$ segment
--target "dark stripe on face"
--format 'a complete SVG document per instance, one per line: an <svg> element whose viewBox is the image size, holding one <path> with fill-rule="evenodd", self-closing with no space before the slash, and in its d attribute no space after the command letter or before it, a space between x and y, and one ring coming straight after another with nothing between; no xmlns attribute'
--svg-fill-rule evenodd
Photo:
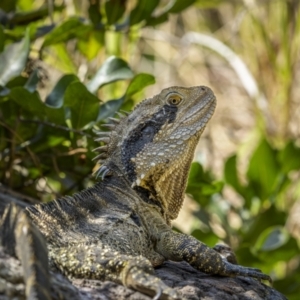
<svg viewBox="0 0 300 300"><path fill-rule="evenodd" d="M153 141L154 137L165 123L173 123L175 119L178 108L176 106L164 105L161 110L156 113L148 120L144 123L140 124L131 132L129 137L125 140L122 146L121 157L122 155L122 162L129 177L129 179L132 183L136 179L136 175L134 167L134 163L130 160L133 158L149 143Z"/></svg>

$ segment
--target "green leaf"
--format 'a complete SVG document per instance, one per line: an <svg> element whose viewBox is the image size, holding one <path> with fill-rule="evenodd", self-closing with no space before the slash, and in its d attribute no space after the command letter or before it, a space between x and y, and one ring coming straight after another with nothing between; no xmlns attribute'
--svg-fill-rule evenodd
<svg viewBox="0 0 300 300"><path fill-rule="evenodd" d="M131 96L140 91L147 86L155 83L155 79L154 76L150 75L151 74L140 73L133 78L129 85L125 94L125 95L118 99L111 100L106 102L102 105L98 116L97 121L101 121L105 119L114 115L121 107L124 103L126 100L128 103L128 100Z"/></svg>
<svg viewBox="0 0 300 300"><path fill-rule="evenodd" d="M101 13L100 12L100 0L95 0L97 1L89 1L89 6L88 11L89 17L92 23L97 26L98 25L100 24L102 17Z"/></svg>
<svg viewBox="0 0 300 300"><path fill-rule="evenodd" d="M160 1L158 0L154 0L150 1L146 0L139 0L137 3L136 7L131 11L130 16L130 25L133 25L138 23L149 18L154 10L158 5Z"/></svg>
<svg viewBox="0 0 300 300"><path fill-rule="evenodd" d="M269 251L277 249L287 243L288 239L289 239L289 235L286 229L282 226L274 226L266 229L261 233L254 247L258 250L265 251Z"/></svg>
<svg viewBox="0 0 300 300"><path fill-rule="evenodd" d="M244 244L238 248L235 252L236 255L238 259L238 263L241 265L254 266L257 268L261 268L261 265L265 264L252 252L254 252L251 248L252 245L250 244Z"/></svg>
<svg viewBox="0 0 300 300"><path fill-rule="evenodd" d="M23 87L26 83L28 80L28 79L20 75L20 76L15 77L9 81L6 85L7 88L11 89L15 87L21 86Z"/></svg>
<svg viewBox="0 0 300 300"><path fill-rule="evenodd" d="M126 1L124 0L107 0L105 3L105 10L108 24L111 25L115 23L121 18L124 13L126 9Z"/></svg>
<svg viewBox="0 0 300 300"><path fill-rule="evenodd" d="M91 60L97 56L105 43L104 40L105 36L105 32L103 31L91 31L86 37L85 39L80 39L77 44L78 48L83 55L89 60Z"/></svg>
<svg viewBox="0 0 300 300"><path fill-rule="evenodd" d="M300 290L300 271L299 266L297 269L283 277L282 279L274 281L273 288L279 291L284 295L290 300L299 300Z"/></svg>
<svg viewBox="0 0 300 300"><path fill-rule="evenodd" d="M111 56L106 60L94 76L87 85L88 90L92 93L95 93L98 89L99 87L111 82L113 82L119 80L129 79L133 77L133 73L127 63L123 60L114 56Z"/></svg>
<svg viewBox="0 0 300 300"><path fill-rule="evenodd" d="M52 64L56 66L54 67L59 70L64 74L73 73L71 74L76 74L77 72L77 68L74 63L74 61L70 55L70 53L67 49L67 47L66 43L61 43L51 46L51 51L53 55L49 56L48 60L48 64Z"/></svg>
<svg viewBox="0 0 300 300"><path fill-rule="evenodd" d="M253 218L253 221L251 225L244 234L243 237L243 242L246 243L253 244L262 231L263 231L267 228L273 226L283 226L285 223L287 218L287 214L281 211L277 210L275 206L273 204L270 208L259 214ZM243 228L246 229L246 227Z"/></svg>
<svg viewBox="0 0 300 300"><path fill-rule="evenodd" d="M236 155L234 155L230 157L226 161L224 169L224 174L226 182L229 184L237 191L241 194L242 186L239 180L237 172L237 159Z"/></svg>
<svg viewBox="0 0 300 300"><path fill-rule="evenodd" d="M273 232L269 232L269 235L265 236L267 232L263 233L264 236L260 237L264 242L267 248L263 249L257 249L256 247L260 245L255 245L254 249L257 256L267 265L274 264L280 261L288 261L294 257L299 256L299 248L295 239L289 236L287 233L285 234L280 230L276 230ZM274 249L271 249L273 245Z"/></svg>
<svg viewBox="0 0 300 300"><path fill-rule="evenodd" d="M196 163L192 163L191 169L189 175L186 193L190 194L201 206L205 206L209 203L211 195L221 192L223 186L223 182L218 181L214 181L212 177L208 172L204 172L203 168L199 163L195 162Z"/></svg>
<svg viewBox="0 0 300 300"><path fill-rule="evenodd" d="M172 6L168 11L168 12L173 13L178 13L182 11L196 2L196 0L186 0L184 1L180 0L176 0Z"/></svg>
<svg viewBox="0 0 300 300"><path fill-rule="evenodd" d="M37 92L31 93L23 87L16 87L12 89L9 96L21 107L25 110L31 113L35 116L37 116L44 119L44 115L45 105L42 103L38 93Z"/></svg>
<svg viewBox="0 0 300 300"><path fill-rule="evenodd" d="M283 150L280 151L278 156L282 167L283 172L287 173L292 170L300 170L300 148L299 148L295 145L293 141L289 141L286 145Z"/></svg>
<svg viewBox="0 0 300 300"><path fill-rule="evenodd" d="M66 119L65 115L65 109L63 106L58 108L54 107L45 106L45 113L47 117L47 119L51 122L55 123L56 124L65 124Z"/></svg>
<svg viewBox="0 0 300 300"><path fill-rule="evenodd" d="M97 122L109 118L107 117L112 117L121 107L125 99L124 97L119 98L121 99L116 99L105 102L101 107L97 118Z"/></svg>
<svg viewBox="0 0 300 300"><path fill-rule="evenodd" d="M68 74L61 77L51 92L46 98L45 102L48 106L56 108L62 107L64 98L64 95L66 90L70 84L79 80L77 76L73 74Z"/></svg>
<svg viewBox="0 0 300 300"><path fill-rule="evenodd" d="M146 18L146 26L155 26L162 23L167 22L169 15L169 13L179 13L190 6L196 2L196 0L188 0L184 1L180 0L172 0L174 1L169 1L168 3L161 14L157 16L150 16Z"/></svg>
<svg viewBox="0 0 300 300"><path fill-rule="evenodd" d="M211 231L207 233L204 232L198 229L196 229L190 234L194 237L203 243L204 243L209 246L212 247L219 241L219 237L212 232Z"/></svg>
<svg viewBox="0 0 300 300"><path fill-rule="evenodd" d="M219 5L224 3L224 1L222 0L196 0L195 6L201 8L217 8ZM178 0L179 3L180 0Z"/></svg>
<svg viewBox="0 0 300 300"><path fill-rule="evenodd" d="M236 192L240 194L245 200L245 204L248 209L251 205L251 199L253 196L253 191L249 188L246 187L241 184L239 178L238 179L237 166L237 159L236 155L232 155L234 156L229 157L225 163L224 172L224 176L227 183L234 188Z"/></svg>
<svg viewBox="0 0 300 300"><path fill-rule="evenodd" d="M76 17L72 17L55 28L48 34L45 37L45 39L42 46L43 48L47 46L60 43L78 36L86 34L87 32L91 30L91 26L84 23L83 19L78 18Z"/></svg>
<svg viewBox="0 0 300 300"><path fill-rule="evenodd" d="M4 30L2 25L0 25L0 53L3 51L5 42L5 37Z"/></svg>
<svg viewBox="0 0 300 300"><path fill-rule="evenodd" d="M271 147L266 140L262 140L258 147L253 154L248 167L247 176L249 181L249 185L253 188L257 195L260 199L264 199L270 195L274 188L279 171L278 163L276 157L276 151L273 149Z"/></svg>
<svg viewBox="0 0 300 300"><path fill-rule="evenodd" d="M155 26L168 21L169 16L167 12L164 13L158 16L154 17L149 17L146 22L146 26Z"/></svg>
<svg viewBox="0 0 300 300"><path fill-rule="evenodd" d="M145 88L147 86L155 83L155 77L152 75L144 73L140 73L133 78L128 87L126 93L126 98L130 98L131 96Z"/></svg>
<svg viewBox="0 0 300 300"><path fill-rule="evenodd" d="M30 46L29 31L27 30L24 38L20 42L11 44L6 47L4 51L0 55L0 85L4 85L11 79L19 75L25 67L29 53Z"/></svg>
<svg viewBox="0 0 300 300"><path fill-rule="evenodd" d="M48 16L49 16L49 10L47 6L48 5L43 5L36 9L31 9L25 8L24 11L20 11L20 0L18 2L18 8L16 12L13 15L10 20L10 24L13 24L14 26L19 25L30 25L38 23L36 21L40 20ZM54 5L53 8L55 12L58 11L62 11L63 7L63 4L62 6L58 6Z"/></svg>
<svg viewBox="0 0 300 300"><path fill-rule="evenodd" d="M0 3L0 7L3 11L7 12L11 12L16 10L16 6L17 0L2 0Z"/></svg>
<svg viewBox="0 0 300 300"><path fill-rule="evenodd" d="M33 93L36 89L37 85L39 81L38 73L38 69L35 69L30 75L27 81L24 86L29 92Z"/></svg>
<svg viewBox="0 0 300 300"><path fill-rule="evenodd" d="M65 106L70 107L71 111L71 120L73 128L82 128L86 125L92 122L95 122L98 115L99 109L99 99L88 91L86 87L80 82L72 82L68 87L65 93L64 100Z"/></svg>

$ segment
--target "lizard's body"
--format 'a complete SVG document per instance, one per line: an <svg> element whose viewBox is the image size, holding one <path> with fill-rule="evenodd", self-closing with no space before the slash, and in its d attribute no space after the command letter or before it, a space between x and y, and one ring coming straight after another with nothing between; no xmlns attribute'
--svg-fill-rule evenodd
<svg viewBox="0 0 300 300"><path fill-rule="evenodd" d="M170 226L171 221L176 218L182 205L190 165L200 136L213 113L216 102L214 94L208 87L171 87L139 104L129 116L113 121L119 123L108 133L100 133L99 140L108 144L99 148L101 163L98 175L104 178L93 187L72 196L54 201L48 204L33 206L27 210L30 217L40 230L47 241L51 263L64 273L75 277L92 278L115 281L150 295L160 295L164 298L180 299L175 291L165 285L161 280L154 276L153 266L158 266L168 259L176 261L186 261L196 268L207 273L228 276L240 275L269 280L268 276L255 269L247 268L230 263L217 252L190 236L173 232Z"/></svg>

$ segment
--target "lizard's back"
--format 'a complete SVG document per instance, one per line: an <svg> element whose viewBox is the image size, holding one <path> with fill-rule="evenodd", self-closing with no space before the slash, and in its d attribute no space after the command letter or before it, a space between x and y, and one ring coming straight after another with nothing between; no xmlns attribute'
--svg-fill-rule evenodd
<svg viewBox="0 0 300 300"><path fill-rule="evenodd" d="M51 250L50 253L55 253L55 249L80 244L96 244L127 255L142 255L150 259L155 256L151 241L149 229L144 217L146 207L150 205L143 203L137 194L133 191L128 183L124 178L117 176L111 176L91 187L71 197L66 197L41 205L29 207L28 210L30 216L37 225L47 240L48 246ZM154 213L153 218L159 218L159 213L155 214L155 210L148 209L146 214Z"/></svg>

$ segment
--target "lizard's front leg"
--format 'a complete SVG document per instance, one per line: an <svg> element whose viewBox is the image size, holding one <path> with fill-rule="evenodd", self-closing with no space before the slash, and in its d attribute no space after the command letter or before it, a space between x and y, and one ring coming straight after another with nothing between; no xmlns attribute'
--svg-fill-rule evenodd
<svg viewBox="0 0 300 300"><path fill-rule="evenodd" d="M161 233L157 240L156 251L168 259L176 261L185 261L195 268L208 274L213 274L225 276L239 276L252 277L261 280L265 280L272 281L268 275L264 274L258 269L250 268L230 263L225 259L216 251L210 248L204 244L192 237L184 234L174 232L170 230Z"/></svg>

